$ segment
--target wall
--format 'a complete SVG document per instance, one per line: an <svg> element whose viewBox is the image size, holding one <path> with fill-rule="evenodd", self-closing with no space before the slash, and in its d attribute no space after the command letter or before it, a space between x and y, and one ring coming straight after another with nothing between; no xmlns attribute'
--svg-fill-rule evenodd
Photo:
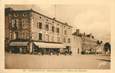
<svg viewBox="0 0 115 73"><path fill-rule="evenodd" d="M65 25L64 24L59 22L54 19L52 19L50 18L35 12L32 12L31 23L32 38L32 40L40 41L39 40L39 36L38 38L39 34L37 33L42 33L43 36L41 37L43 38L42 41L51 42L60 42L65 44L63 45L68 45L67 41L66 43L63 42L63 38L66 37L66 39L67 37L66 42L69 37L71 39L72 30L69 26ZM39 29L38 25L40 25L37 23L41 22L42 24L42 29ZM47 31L45 27L46 24L50 25L49 26L49 30ZM64 35L64 30L67 30L67 35ZM59 28L59 33L56 32L56 28ZM52 32L52 26L56 27L54 28L54 32ZM48 34L49 38L48 40L47 36ZM70 43L69 44L70 46Z"/></svg>
<svg viewBox="0 0 115 73"><path fill-rule="evenodd" d="M82 46L82 42L80 37L73 35L72 36L72 41L71 45L72 47L72 51L73 55L76 55L81 54ZM78 53L78 51L79 51L79 52Z"/></svg>

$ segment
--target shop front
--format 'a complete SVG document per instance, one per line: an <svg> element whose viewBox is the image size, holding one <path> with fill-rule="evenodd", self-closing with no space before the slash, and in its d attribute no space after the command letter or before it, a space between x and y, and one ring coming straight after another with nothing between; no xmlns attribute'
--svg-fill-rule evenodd
<svg viewBox="0 0 115 73"><path fill-rule="evenodd" d="M64 49L66 47L62 44L54 43L50 43L38 42L34 42L33 53L37 53L43 55L59 55L60 53L60 49Z"/></svg>
<svg viewBox="0 0 115 73"><path fill-rule="evenodd" d="M26 54L24 53L29 53L29 47L28 49L29 43L27 42L10 42L9 47L9 52L14 53L21 53Z"/></svg>

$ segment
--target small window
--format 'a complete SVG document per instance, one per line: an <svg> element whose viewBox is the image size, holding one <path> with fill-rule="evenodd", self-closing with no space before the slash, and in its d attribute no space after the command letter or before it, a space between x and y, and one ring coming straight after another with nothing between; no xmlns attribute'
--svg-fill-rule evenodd
<svg viewBox="0 0 115 73"><path fill-rule="evenodd" d="M66 39L65 38L63 39L64 43L66 43Z"/></svg>
<svg viewBox="0 0 115 73"><path fill-rule="evenodd" d="M42 40L42 33L39 33L39 40Z"/></svg>
<svg viewBox="0 0 115 73"><path fill-rule="evenodd" d="M12 28L16 27L16 19L13 19L12 22Z"/></svg>
<svg viewBox="0 0 115 73"><path fill-rule="evenodd" d="M60 42L60 37L56 38L58 39L58 42Z"/></svg>
<svg viewBox="0 0 115 73"><path fill-rule="evenodd" d="M49 35L47 33L45 36L45 41L47 41L48 43L49 39Z"/></svg>
<svg viewBox="0 0 115 73"><path fill-rule="evenodd" d="M11 32L11 37L14 41L17 37L17 34L18 33L14 32L12 34Z"/></svg>
<svg viewBox="0 0 115 73"><path fill-rule="evenodd" d="M45 26L47 31L49 30L49 25L47 25Z"/></svg>
<svg viewBox="0 0 115 73"><path fill-rule="evenodd" d="M39 18L41 19L41 15Z"/></svg>
<svg viewBox="0 0 115 73"><path fill-rule="evenodd" d="M19 19L13 19L12 22L12 28L17 29L18 28L22 28L22 24L19 24Z"/></svg>
<svg viewBox="0 0 115 73"><path fill-rule="evenodd" d="M52 26L52 32L54 32L54 26Z"/></svg>
<svg viewBox="0 0 115 73"><path fill-rule="evenodd" d="M37 25L38 28L41 29L42 29L42 23L40 21Z"/></svg>
<svg viewBox="0 0 115 73"><path fill-rule="evenodd" d="M15 31L16 37L15 35L16 39L19 39L18 35L19 36L18 34L20 33L16 32Z"/></svg>
<svg viewBox="0 0 115 73"><path fill-rule="evenodd" d="M66 29L64 32L65 36L67 33Z"/></svg>
<svg viewBox="0 0 115 73"><path fill-rule="evenodd" d="M22 19L22 28L27 28L27 25L26 25L28 21L26 20L28 19Z"/></svg>
<svg viewBox="0 0 115 73"><path fill-rule="evenodd" d="M68 39L68 43L70 43L71 42L69 37Z"/></svg>
<svg viewBox="0 0 115 73"><path fill-rule="evenodd" d="M59 33L59 28L58 29L57 27L56 32Z"/></svg>

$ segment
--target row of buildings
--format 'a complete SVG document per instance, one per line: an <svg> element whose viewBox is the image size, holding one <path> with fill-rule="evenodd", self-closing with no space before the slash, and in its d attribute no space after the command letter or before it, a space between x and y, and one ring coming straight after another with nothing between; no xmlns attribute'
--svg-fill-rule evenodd
<svg viewBox="0 0 115 73"><path fill-rule="evenodd" d="M6 51L12 52L31 53L35 53L37 50L37 53L41 51L44 53L48 54L50 52L54 53L54 54L60 51L62 51L66 50L65 52L67 53L72 52L72 54L80 54L87 51L87 52L94 51L94 52L96 51L96 47L98 47L97 42L97 41L92 34L90 34L80 33L79 29L75 29L77 30L73 33L72 34L72 29L73 27L69 25L69 24L65 22L66 23L56 20L58 19L52 18L51 18L38 12L31 9L29 10L15 10L12 8L5 8L5 47Z"/></svg>
<svg viewBox="0 0 115 73"><path fill-rule="evenodd" d="M72 46L74 54L99 54L103 53L103 47L104 45L103 44L105 43L101 43L103 42L96 39L95 38L91 33L89 34L84 33L86 32L82 33L78 30L80 29L76 29L76 33L75 31L72 35L73 39L72 37L73 42L72 40ZM99 43L98 44L98 42L99 42Z"/></svg>

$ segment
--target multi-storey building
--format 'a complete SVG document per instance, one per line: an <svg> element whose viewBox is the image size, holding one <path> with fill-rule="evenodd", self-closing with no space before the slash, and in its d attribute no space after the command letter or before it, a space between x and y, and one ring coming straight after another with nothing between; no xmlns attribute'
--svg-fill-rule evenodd
<svg viewBox="0 0 115 73"><path fill-rule="evenodd" d="M26 51L31 52L32 52L34 47L41 48L45 48L47 50L52 48L56 49L59 48L57 49L69 48L70 50L71 46L71 42L72 30L72 26L71 26L66 23L64 23L55 19L56 18L51 18L40 13L31 9L29 10L15 10L12 8L6 8L5 11L5 45L8 51L8 48L11 48L10 51L17 49L17 51L28 52ZM34 50L36 50L35 48Z"/></svg>
<svg viewBox="0 0 115 73"><path fill-rule="evenodd" d="M82 41L81 37L77 36L79 35L79 29L75 29L77 30L72 34L72 54L75 55L81 54L82 48Z"/></svg>
<svg viewBox="0 0 115 73"><path fill-rule="evenodd" d="M97 47L98 46L97 43L97 38L96 40L92 34L86 34L84 32L81 38L82 38L82 51L86 53L96 53Z"/></svg>
<svg viewBox="0 0 115 73"><path fill-rule="evenodd" d="M97 42L98 40L94 38L95 37L91 34L81 33L80 34L79 29L77 29L76 32L73 33L73 37L72 46L72 50L74 50L73 54L74 52L74 54L87 53L95 53L98 51L96 50L101 50L100 46L101 48L101 45L98 45Z"/></svg>

